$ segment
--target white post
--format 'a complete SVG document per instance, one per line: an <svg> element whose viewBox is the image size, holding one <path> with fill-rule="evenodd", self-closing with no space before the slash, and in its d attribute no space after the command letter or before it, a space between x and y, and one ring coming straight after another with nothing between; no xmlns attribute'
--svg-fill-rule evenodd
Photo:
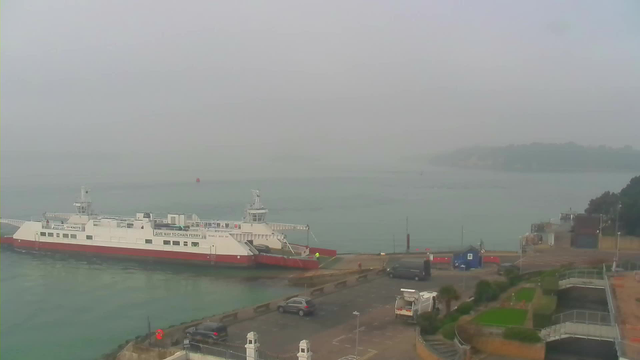
<svg viewBox="0 0 640 360"><path fill-rule="evenodd" d="M311 360L312 358L312 353L310 347L310 343L308 340L304 340L300 342L299 347L298 360Z"/></svg>
<svg viewBox="0 0 640 360"><path fill-rule="evenodd" d="M258 360L258 348L259 350L258 334L255 332L250 332L247 336L247 343L245 346L246 350L246 354L247 360Z"/></svg>
<svg viewBox="0 0 640 360"><path fill-rule="evenodd" d="M354 311L353 314L356 315L357 319L356 338L355 358L356 360L358 359L359 333L359 319L360 313L356 311Z"/></svg>

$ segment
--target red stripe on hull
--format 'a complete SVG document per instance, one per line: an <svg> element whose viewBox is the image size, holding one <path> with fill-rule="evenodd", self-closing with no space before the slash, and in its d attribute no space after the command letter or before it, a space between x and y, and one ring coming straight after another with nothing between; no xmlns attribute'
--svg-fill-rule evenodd
<svg viewBox="0 0 640 360"><path fill-rule="evenodd" d="M123 256L172 260L176 260L195 263L225 264L245 266L253 266L256 264L255 257L251 255L237 256L239 255L214 255L158 250L136 249L104 246L72 244L47 242L41 242L29 240L22 240L10 238L2 238L2 242L7 244L12 243L15 248L39 251L51 251L81 253L98 254L117 257Z"/></svg>
<svg viewBox="0 0 640 360"><path fill-rule="evenodd" d="M0 244L4 244L13 245L14 240L13 237L0 237Z"/></svg>

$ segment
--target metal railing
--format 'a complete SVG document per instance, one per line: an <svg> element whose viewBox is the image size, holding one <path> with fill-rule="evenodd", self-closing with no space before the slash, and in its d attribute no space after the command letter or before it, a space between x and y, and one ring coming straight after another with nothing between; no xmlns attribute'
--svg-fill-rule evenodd
<svg viewBox="0 0 640 360"><path fill-rule="evenodd" d="M640 262L630 261L626 261L616 265L616 270L629 271L636 271L640 270Z"/></svg>
<svg viewBox="0 0 640 360"><path fill-rule="evenodd" d="M228 360L248 360L246 353L241 353L243 346L239 345L220 344L220 346L214 346L198 343L190 342L189 347L184 349L188 352L209 355ZM289 354L283 355L273 354L259 349L257 360L297 360L298 358L296 354ZM230 349L235 346L238 349Z"/></svg>
<svg viewBox="0 0 640 360"><path fill-rule="evenodd" d="M575 323L579 323L611 326L612 322L612 318L609 313L592 311L572 310L574 311L569 311L559 314L553 316L553 320L554 324L560 324L570 322Z"/></svg>
<svg viewBox="0 0 640 360"><path fill-rule="evenodd" d="M184 348L187 352L191 352L214 356L225 359L234 360L246 360L247 358L246 354L241 353L233 351L229 349L220 347L216 347L193 342L190 343L188 348Z"/></svg>
<svg viewBox="0 0 640 360"><path fill-rule="evenodd" d="M567 337L577 337L594 339L615 341L616 335L617 334L615 328L609 325L592 324L567 322L544 328L541 332L541 337L546 341L556 340Z"/></svg>
<svg viewBox="0 0 640 360"><path fill-rule="evenodd" d="M579 279L589 279L600 280L604 279L603 270L597 269L590 269L586 268L584 269L576 269L568 270L564 272L558 274L558 280Z"/></svg>
<svg viewBox="0 0 640 360"><path fill-rule="evenodd" d="M605 291L609 308L610 317L611 321L611 325L615 328L616 333L615 344L618 355L621 358L627 358L632 359L633 357L627 356L627 348L631 347L624 344L626 343L621 340L620 332L618 324L619 321L617 313L617 306L616 302L608 276L604 276L605 284ZM603 271L606 272L606 266L607 265L603 264ZM637 354L640 354L640 349L636 349L639 350ZM639 359L640 357L634 357Z"/></svg>

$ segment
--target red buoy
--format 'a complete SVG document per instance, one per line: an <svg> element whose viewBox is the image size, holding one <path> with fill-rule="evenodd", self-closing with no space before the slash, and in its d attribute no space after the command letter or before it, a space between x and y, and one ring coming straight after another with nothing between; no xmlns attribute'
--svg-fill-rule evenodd
<svg viewBox="0 0 640 360"><path fill-rule="evenodd" d="M196 181L196 183L200 183L200 178L197 178Z"/></svg>

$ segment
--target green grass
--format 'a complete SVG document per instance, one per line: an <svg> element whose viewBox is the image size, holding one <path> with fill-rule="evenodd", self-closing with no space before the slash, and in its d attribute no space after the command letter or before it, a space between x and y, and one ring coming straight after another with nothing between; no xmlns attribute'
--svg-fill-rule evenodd
<svg viewBox="0 0 640 360"><path fill-rule="evenodd" d="M525 301L526 303L530 303L533 299L535 295L537 289L533 288L522 288L516 292L515 296L515 300L516 302L520 302Z"/></svg>
<svg viewBox="0 0 640 360"><path fill-rule="evenodd" d="M501 308L494 308L481 313L473 319L475 322L486 325L499 326L523 326L529 311L524 309Z"/></svg>

